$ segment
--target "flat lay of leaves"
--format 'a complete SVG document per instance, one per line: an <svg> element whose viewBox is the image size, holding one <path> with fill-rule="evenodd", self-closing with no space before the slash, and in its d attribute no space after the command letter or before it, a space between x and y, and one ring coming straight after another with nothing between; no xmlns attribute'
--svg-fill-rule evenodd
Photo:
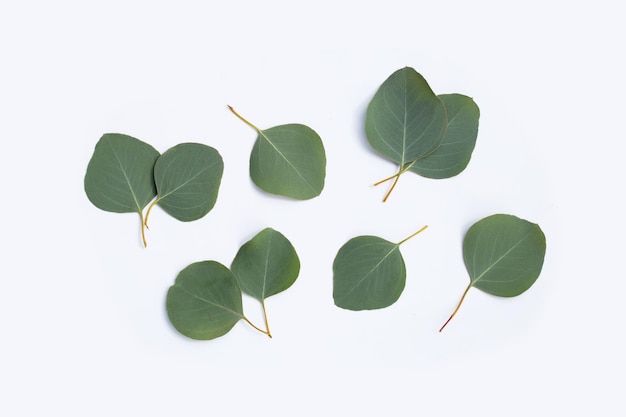
<svg viewBox="0 0 626 417"><path fill-rule="evenodd" d="M91 203L102 210L118 213L137 213L140 219L142 243L147 246L145 231L153 208L157 206L177 220L188 222L200 219L212 210L216 203L224 169L224 161L216 149L200 143L179 143L161 154L149 144L125 134L106 133L97 142L84 177L84 190ZM398 166L396 173L376 183L392 182L383 200L387 200L402 174L412 172L426 178L441 179L453 177L466 169L475 148L479 125L480 111L473 99L461 94L435 94L423 76L410 67L404 67L391 74L378 88L368 105L365 120L365 134L368 142L375 151ZM241 246L229 267L215 261L194 262L181 270L167 293L166 307L169 320L177 331L191 339L210 340L226 335L241 319L266 336L272 337L266 307L267 299L291 287L300 274L300 260L291 242L282 233L266 227ZM540 275L546 251L546 238L538 225L508 214L495 214L482 219L470 227L463 240L463 257L470 281L455 310L441 328L440 333L455 315L472 287L496 296L513 298L529 289ZM321 138L314 130L304 124L285 124L261 130L228 106L235 116L257 132L249 160L250 178L257 187L268 193L296 200L309 200L322 194L326 178L326 154ZM347 241L338 251L332 264L333 300L337 307L353 311L381 309L391 306L399 299L406 285L407 272L400 246L428 227L424 227L396 244L377 236L357 236ZM264 328L254 325L244 313L243 294L259 301L263 312Z"/></svg>
<svg viewBox="0 0 626 417"><path fill-rule="evenodd" d="M261 130L238 114L232 107L227 106L237 117L256 131L258 135L253 147L250 158L250 175L253 182L261 189L268 193L287 197L298 200L307 200L320 195L324 187L326 168L326 159L325 150L321 139L317 133L307 126L300 124L287 124Z"/></svg>
<svg viewBox="0 0 626 417"><path fill-rule="evenodd" d="M154 205L158 204L166 212L181 221L197 220L207 214L213 207L216 201L223 171L223 162L221 156L214 148L199 143L183 143L171 148L162 155L150 145L135 138L124 134L104 134L98 142L88 165L84 181L84 189L89 199L94 205L102 210L119 213L135 212L139 214L141 223L141 235L144 246L148 246L145 234L149 215ZM144 208L151 202L144 217Z"/></svg>
<svg viewBox="0 0 626 417"><path fill-rule="evenodd" d="M465 236L463 243L463 258L470 277L470 282L462 296L458 305L446 323L441 327L440 332L457 313L470 288L474 287L493 295L503 297L514 297L524 292L534 284L540 274L543 265L546 249L546 241L544 233L538 225L512 215L500 214L495 214L481 220L470 227Z"/></svg>
<svg viewBox="0 0 626 417"><path fill-rule="evenodd" d="M369 103L366 114L365 125L367 140L376 151L399 166L397 174L375 183L378 185L390 180L394 182L382 201L386 201L403 173L410 171L425 177L439 179L451 177L460 173L468 164L475 145L478 128L479 110L471 98L459 94L435 95L423 76L410 67L406 67L394 72L379 88Z"/></svg>

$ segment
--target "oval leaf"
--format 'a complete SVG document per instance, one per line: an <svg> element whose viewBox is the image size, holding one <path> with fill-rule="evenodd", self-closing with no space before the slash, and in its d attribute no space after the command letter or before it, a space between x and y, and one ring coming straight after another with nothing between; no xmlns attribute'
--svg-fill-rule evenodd
<svg viewBox="0 0 626 417"><path fill-rule="evenodd" d="M527 290L537 280L543 265L546 248L546 242L544 234L538 225L511 215L497 214L483 219L472 226L465 235L463 246L463 254L466 267L470 276L471 286L497 296L508 297L516 296Z"/></svg>
<svg viewBox="0 0 626 417"><path fill-rule="evenodd" d="M427 178L440 179L452 177L459 174L467 167L475 146L478 130L480 112L478 107L472 98L458 94L439 95L446 108L448 119L448 127L443 141L440 147L425 158L416 161L410 166L411 171Z"/></svg>
<svg viewBox="0 0 626 417"><path fill-rule="evenodd" d="M368 106L366 114L366 136L371 146L382 155L403 167L408 163L425 157L435 151L441 144L444 138L447 126L447 120L446 111L443 103L433 92L424 78L412 68L406 67L393 73L378 89Z"/></svg>
<svg viewBox="0 0 626 417"><path fill-rule="evenodd" d="M191 264L180 272L174 284L167 293L166 306L169 318L174 327L182 334L191 338L201 340L207 340L219 337L227 333L243 316L242 298L241 291L232 272L220 263L213 261L204 261Z"/></svg>
<svg viewBox="0 0 626 417"><path fill-rule="evenodd" d="M299 273L300 267L300 261L294 248L287 238L279 232L267 227L259 233L241 247L232 263L231 268L243 292L262 302L267 298L283 291L290 287L295 281Z"/></svg>
<svg viewBox="0 0 626 417"><path fill-rule="evenodd" d="M150 145L130 136L122 134L104 134L98 142L88 165L84 181L84 188L88 198L97 207L106 211L120 213L137 212L141 214L143 209L156 195L156 190L153 174L154 165L160 153Z"/></svg>
<svg viewBox="0 0 626 417"><path fill-rule="evenodd" d="M471 287L475 287L490 294L503 297L511 297L519 295L532 286L540 274L544 260L546 248L546 242L544 234L538 225L511 215L497 214L485 218L472 225L466 234L463 243L463 255L466 267L470 277L470 282L462 296L455 310L439 331L443 329L457 313Z"/></svg>
<svg viewBox="0 0 626 417"><path fill-rule="evenodd" d="M325 152L321 139L317 133L307 126L299 124L287 124L260 131L252 151L250 159L250 174L253 181L258 187L269 193L288 197L300 200L306 200L319 196L323 189L325 180L326 159Z"/></svg>
<svg viewBox="0 0 626 417"><path fill-rule="evenodd" d="M406 273L404 261L399 250L399 245L375 236L359 236L350 240L339 249L333 264L333 297L336 306L351 310L368 310L384 308L396 302L405 287Z"/></svg>
<svg viewBox="0 0 626 417"><path fill-rule="evenodd" d="M326 159L324 147L321 139L317 133L307 126L300 124L290 124L273 127L265 130L261 130L237 113L232 107L228 106L232 113L245 123L257 131L258 136L253 147L250 159L250 176L254 183L263 190L269 193L301 200L311 199L319 195L324 187L326 167Z"/></svg>
<svg viewBox="0 0 626 417"><path fill-rule="evenodd" d="M218 151L211 147L196 143L183 143L173 147L164 153L156 162L154 169L154 175L159 196L157 202L160 207L175 218L182 221L193 221L205 216L215 205L223 172L223 161Z"/></svg>

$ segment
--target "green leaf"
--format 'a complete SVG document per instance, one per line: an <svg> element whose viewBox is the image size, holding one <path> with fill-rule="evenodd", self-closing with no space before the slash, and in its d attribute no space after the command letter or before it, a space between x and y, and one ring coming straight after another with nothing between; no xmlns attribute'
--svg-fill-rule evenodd
<svg viewBox="0 0 626 417"><path fill-rule="evenodd" d="M267 227L240 248L232 263L231 268L243 292L259 300L262 305L267 333L271 337L265 304L265 299L286 290L294 283L298 276L300 268L300 261L294 248L287 238L279 232Z"/></svg>
<svg viewBox="0 0 626 417"><path fill-rule="evenodd" d="M143 229L144 224L142 211L145 207L156 195L156 187L154 182L153 171L159 152L150 145L130 136L122 134L104 134L96 145L93 155L88 165L84 181L84 188L88 198L97 207L106 211L120 213L137 212L140 216L142 227L142 236L144 236Z"/></svg>
<svg viewBox="0 0 626 417"><path fill-rule="evenodd" d="M471 226L465 236L463 243L463 255L466 267L470 277L470 282L457 307L449 319L440 330L441 331L457 312L470 288L474 287L493 295L504 297L513 297L522 293L532 286L539 276L543 265L546 248L546 241L544 233L538 225L511 215L497 214L485 218Z"/></svg>
<svg viewBox="0 0 626 417"><path fill-rule="evenodd" d="M141 213L143 209L156 195L156 190L153 177L153 168L160 153L150 145L130 136L122 134L104 134L98 142L87 168L84 184L85 191L90 201L97 207L106 211L120 213L136 212Z"/></svg>
<svg viewBox="0 0 626 417"><path fill-rule="evenodd" d="M283 291L290 287L295 281L299 273L300 263L297 253L288 239L278 231L267 227L240 248L232 263L231 268L243 292L262 302L267 298Z"/></svg>
<svg viewBox="0 0 626 417"><path fill-rule="evenodd" d="M169 318L174 327L182 334L191 338L201 340L210 340L226 334L239 320L243 318L242 295L235 278L231 271L220 263L213 261L204 261L191 264L179 273L174 285L167 291L166 306Z"/></svg>
<svg viewBox="0 0 626 417"><path fill-rule="evenodd" d="M154 176L158 193L158 198L150 207L146 216L146 223L151 207L157 204L172 216L181 221L192 221L204 217L214 206L216 201L223 172L223 161L218 151L211 147L196 143L183 143L175 146L164 153L156 162L154 169Z"/></svg>
<svg viewBox="0 0 626 417"><path fill-rule="evenodd" d="M326 159L324 147L321 139L317 133L309 127L301 124L287 124L261 130L242 117L229 106L230 110L239 118L257 131L258 136L253 147L250 159L250 176L254 183L263 190L269 193L288 197L299 200L306 200L319 196L324 187L326 166Z"/></svg>
<svg viewBox="0 0 626 417"><path fill-rule="evenodd" d="M478 107L472 98L458 94L447 94L438 96L445 105L448 117L448 127L443 141L440 147L426 158L420 159L411 164L409 170L424 177L436 179L448 178L457 175L467 167L475 146L478 130L480 112Z"/></svg>
<svg viewBox="0 0 626 417"><path fill-rule="evenodd" d="M339 249L333 264L333 297L336 306L351 310L367 310L378 309L390 306L398 300L405 286L406 276L406 270L403 258L399 250L400 245L425 229L425 227L397 244L375 236L361 236L351 239Z"/></svg>
<svg viewBox="0 0 626 417"><path fill-rule="evenodd" d="M426 157L434 152L441 144L445 136L448 122L444 104L433 92L424 78L412 68L406 67L395 72L381 85L368 105L365 124L367 138L370 144L376 151L399 165L399 175L403 173L406 164Z"/></svg>

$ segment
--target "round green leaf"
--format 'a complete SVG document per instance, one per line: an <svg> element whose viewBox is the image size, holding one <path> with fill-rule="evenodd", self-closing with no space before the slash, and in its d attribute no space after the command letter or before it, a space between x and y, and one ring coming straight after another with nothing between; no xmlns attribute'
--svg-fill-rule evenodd
<svg viewBox="0 0 626 417"><path fill-rule="evenodd" d="M511 215L497 214L485 218L474 224L466 233L463 244L463 254L466 267L470 276L471 286L496 296L509 297L517 296L525 291L537 280L543 265L546 248L546 242L544 234L538 225Z"/></svg>
<svg viewBox="0 0 626 417"><path fill-rule="evenodd" d="M179 273L174 285L168 291L166 301L168 316L172 324L180 333L193 339L206 340L217 338L227 333L243 316L242 298L241 291L231 271L220 263L213 261L204 261L191 264Z"/></svg>
<svg viewBox="0 0 626 417"><path fill-rule="evenodd" d="M339 307L351 310L369 310L383 308L391 305L399 298L405 286L406 272L404 261L399 250L399 244L392 243L376 236L359 236L350 240L339 249L333 264L333 296L335 304Z"/></svg>
<svg viewBox="0 0 626 417"><path fill-rule="evenodd" d="M120 213L137 212L141 214L143 209L156 195L156 189L153 174L154 165L160 153L150 145L130 136L122 134L104 134L97 143L91 159L88 164L84 182L84 188L88 198L97 207L106 211Z"/></svg>
<svg viewBox="0 0 626 417"><path fill-rule="evenodd" d="M546 242L544 234L538 225L511 215L497 214L485 218L472 225L466 234L463 243L463 255L466 267L470 277L470 282L462 296L456 308L439 331L443 330L459 310L470 288L475 287L490 294L503 297L511 297L519 295L532 286L540 274L544 260L546 248Z"/></svg>
<svg viewBox="0 0 626 417"><path fill-rule="evenodd" d="M265 228L240 248L232 263L231 268L243 292L250 295L262 302L266 298L281 292L290 287L295 281L299 273L300 267L299 259L294 248L287 238L279 232L270 228Z"/></svg>
<svg viewBox="0 0 626 417"><path fill-rule="evenodd" d="M157 202L160 207L175 218L182 221L191 221L196 220L204 216L214 207L217 197L223 171L223 161L218 151L211 147L196 143L182 143L166 151L156 162L154 169L154 176L159 196Z"/></svg>
<svg viewBox="0 0 626 417"><path fill-rule="evenodd" d="M250 174L253 181L258 187L269 193L288 197L300 200L306 200L316 197L322 192L325 180L326 160L325 151L320 137L313 129L301 124L287 124L260 131L252 151L250 159Z"/></svg>
<svg viewBox="0 0 626 417"><path fill-rule="evenodd" d="M433 92L424 78L412 68L406 67L393 73L378 89L368 106L366 114L366 136L371 146L379 153L403 167L408 163L426 157L435 151L441 144L444 138L447 126L447 119L446 110L443 103Z"/></svg>
<svg viewBox="0 0 626 417"><path fill-rule="evenodd" d="M478 107L472 98L458 94L439 95L446 108L448 119L448 127L443 142L439 148L425 158L415 161L409 169L413 172L428 178L440 179L452 177L463 171L468 164L475 146L478 130L480 112Z"/></svg>

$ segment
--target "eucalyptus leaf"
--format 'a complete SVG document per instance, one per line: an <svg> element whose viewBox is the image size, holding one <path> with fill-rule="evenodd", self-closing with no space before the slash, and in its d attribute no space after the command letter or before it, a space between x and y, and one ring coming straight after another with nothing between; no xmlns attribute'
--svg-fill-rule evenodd
<svg viewBox="0 0 626 417"><path fill-rule="evenodd" d="M230 110L241 120L257 131L258 135L252 150L250 160L250 176L254 183L263 190L269 193L288 197L299 200L307 200L320 195L324 187L326 167L326 159L324 147L321 139L317 133L309 127L301 124L289 124L277 126L264 130L258 128L238 114L233 108L229 106Z"/></svg>
<svg viewBox="0 0 626 417"><path fill-rule="evenodd" d="M440 330L444 328L457 312L470 288L474 287L493 295L504 297L514 297L524 292L533 285L539 276L543 265L546 249L546 241L544 233L538 225L512 215L500 214L494 214L479 221L470 227L465 236L463 243L463 255L465 264L470 277L470 282L454 312Z"/></svg>
<svg viewBox="0 0 626 417"><path fill-rule="evenodd" d="M240 319L244 319L243 312L241 291L232 272L220 263L213 261L204 261L191 264L179 273L174 284L167 292L166 305L168 316L172 324L180 333L191 338L201 340L208 340L216 338L228 333Z"/></svg>
<svg viewBox="0 0 626 417"><path fill-rule="evenodd" d="M410 164L409 170L424 177L436 179L448 178L457 175L467 167L475 146L478 130L480 112L478 107L472 98L459 94L438 95L446 107L448 119L448 126L445 137L440 147L425 158L417 160Z"/></svg>
<svg viewBox="0 0 626 417"><path fill-rule="evenodd" d="M448 120L444 104L440 98L436 96L424 78L412 68L406 67L393 73L379 88L368 105L365 123L365 130L368 142L379 153L399 165L399 171L395 178L394 185L407 164L426 157L434 152L441 146L447 130Z"/></svg>
<svg viewBox="0 0 626 417"><path fill-rule="evenodd" d="M339 307L351 310L367 310L378 309L390 306L397 301L404 289L406 278L406 270L404 261L399 249L400 245L425 229L425 227L398 243L393 243L376 236L359 236L351 239L339 249L333 264L333 296L335 304Z"/></svg>
<svg viewBox="0 0 626 417"><path fill-rule="evenodd" d="M253 297L261 302L263 310L267 332L270 333L265 304L265 299L289 288L295 281L299 275L300 263L297 253L288 239L278 231L267 227L240 248L232 263L231 268L243 292Z"/></svg>
<svg viewBox="0 0 626 417"><path fill-rule="evenodd" d="M156 195L156 188L153 175L154 165L160 153L150 145L128 135L108 133L102 136L96 145L94 152L88 164L84 182L84 188L88 198L97 207L106 211L120 213L137 212L140 216L142 231L142 235L145 245L143 210Z"/></svg>
<svg viewBox="0 0 626 417"><path fill-rule="evenodd" d="M289 240L282 233L270 228L265 228L240 248L232 263L231 268L243 292L262 302L267 298L283 291L290 287L298 277L300 266L298 255Z"/></svg>
<svg viewBox="0 0 626 417"><path fill-rule="evenodd" d="M218 151L209 146L196 143L181 143L171 148L158 158L154 167L154 176L158 193L158 197L150 207L146 216L146 224L152 207L157 204L170 215L181 221L192 221L204 217L214 206L217 198L224 167L223 161Z"/></svg>

